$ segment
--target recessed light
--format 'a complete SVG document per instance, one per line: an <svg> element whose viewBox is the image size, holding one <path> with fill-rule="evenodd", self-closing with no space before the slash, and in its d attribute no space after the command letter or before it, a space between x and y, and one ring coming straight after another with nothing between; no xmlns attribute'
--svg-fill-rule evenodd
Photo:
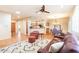
<svg viewBox="0 0 79 59"><path fill-rule="evenodd" d="M16 14L20 14L21 12L20 11L16 11Z"/></svg>

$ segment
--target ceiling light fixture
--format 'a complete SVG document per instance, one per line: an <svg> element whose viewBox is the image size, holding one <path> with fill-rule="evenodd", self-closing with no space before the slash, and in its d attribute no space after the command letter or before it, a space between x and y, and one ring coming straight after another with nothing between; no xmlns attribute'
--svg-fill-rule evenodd
<svg viewBox="0 0 79 59"><path fill-rule="evenodd" d="M22 13L20 11L16 11L16 14L20 15L18 14Z"/></svg>
<svg viewBox="0 0 79 59"><path fill-rule="evenodd" d="M46 8L44 4L38 12L37 11L38 14L45 13L51 13L44 8Z"/></svg>

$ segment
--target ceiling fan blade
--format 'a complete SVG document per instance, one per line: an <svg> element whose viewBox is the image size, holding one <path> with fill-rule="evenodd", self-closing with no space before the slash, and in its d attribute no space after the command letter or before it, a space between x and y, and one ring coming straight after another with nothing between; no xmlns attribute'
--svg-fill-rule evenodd
<svg viewBox="0 0 79 59"><path fill-rule="evenodd" d="M45 5L43 5L39 11L42 12L49 13L51 13L45 10Z"/></svg>
<svg viewBox="0 0 79 59"><path fill-rule="evenodd" d="M42 12L46 11L45 10L45 6L43 5L40 10Z"/></svg>
<svg viewBox="0 0 79 59"><path fill-rule="evenodd" d="M43 12L48 13L49 13L51 12L45 11Z"/></svg>
<svg viewBox="0 0 79 59"><path fill-rule="evenodd" d="M42 8L44 12L45 9L45 5L44 4Z"/></svg>

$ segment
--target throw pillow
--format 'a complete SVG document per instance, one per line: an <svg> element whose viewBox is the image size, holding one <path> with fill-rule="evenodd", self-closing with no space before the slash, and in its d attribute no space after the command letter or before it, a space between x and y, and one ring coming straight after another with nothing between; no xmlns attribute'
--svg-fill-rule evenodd
<svg viewBox="0 0 79 59"><path fill-rule="evenodd" d="M54 53L59 51L62 47L64 44L64 42L59 42L52 44L49 49L49 53L50 52Z"/></svg>

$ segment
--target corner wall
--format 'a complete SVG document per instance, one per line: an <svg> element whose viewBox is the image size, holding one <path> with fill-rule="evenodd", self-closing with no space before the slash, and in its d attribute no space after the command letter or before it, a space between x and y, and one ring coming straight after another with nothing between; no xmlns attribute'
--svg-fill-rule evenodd
<svg viewBox="0 0 79 59"><path fill-rule="evenodd" d="M0 40L2 40L6 39L11 38L11 15L6 13L0 12Z"/></svg>

